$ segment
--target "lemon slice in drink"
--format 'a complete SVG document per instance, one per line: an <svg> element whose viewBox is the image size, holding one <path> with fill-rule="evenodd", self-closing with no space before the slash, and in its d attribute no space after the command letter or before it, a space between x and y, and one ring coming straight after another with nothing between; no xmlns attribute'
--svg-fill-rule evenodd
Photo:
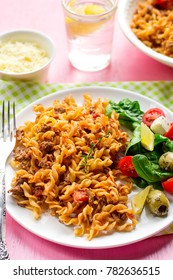
<svg viewBox="0 0 173 280"><path fill-rule="evenodd" d="M67 31L70 37L79 36L85 36L90 34L94 32L99 29L99 27L103 25L106 21L107 19L101 21L89 22L86 20L80 21L74 18L66 17L65 22L66 20L66 23ZM89 16L90 15L99 15L105 12L106 10L102 7L96 4L88 4L84 5L76 7L70 7L71 11L72 11L79 15Z"/></svg>
<svg viewBox="0 0 173 280"><path fill-rule="evenodd" d="M147 125L142 122L141 125L141 144L145 149L149 151L153 151L154 149L154 134Z"/></svg>
<svg viewBox="0 0 173 280"><path fill-rule="evenodd" d="M133 209L136 215L140 215L141 214L143 209L148 195L152 186L148 185L150 186L148 186L144 189L140 191L132 198L131 203Z"/></svg>
<svg viewBox="0 0 173 280"><path fill-rule="evenodd" d="M102 7L96 4L89 4L87 5L86 6L84 11L85 13L85 15L97 15L101 14L105 12L105 9Z"/></svg>

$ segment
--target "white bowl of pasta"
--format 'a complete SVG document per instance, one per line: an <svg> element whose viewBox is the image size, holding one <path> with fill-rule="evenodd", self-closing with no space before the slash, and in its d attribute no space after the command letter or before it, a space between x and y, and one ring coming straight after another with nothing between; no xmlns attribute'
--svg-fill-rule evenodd
<svg viewBox="0 0 173 280"><path fill-rule="evenodd" d="M120 0L118 8L118 18L120 26L124 34L131 43L140 50L147 55L160 62L173 68L173 47L171 50L171 24L170 17L173 12L172 10L166 10L162 11L152 5L152 0Z"/></svg>

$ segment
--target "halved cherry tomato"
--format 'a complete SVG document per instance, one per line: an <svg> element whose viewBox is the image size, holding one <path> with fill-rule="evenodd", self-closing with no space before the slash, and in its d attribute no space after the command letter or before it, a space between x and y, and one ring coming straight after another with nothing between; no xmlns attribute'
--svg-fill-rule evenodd
<svg viewBox="0 0 173 280"><path fill-rule="evenodd" d="M170 178L166 180L167 181L162 182L162 186L164 190L165 191L169 193L173 194L173 177Z"/></svg>
<svg viewBox="0 0 173 280"><path fill-rule="evenodd" d="M152 108L148 110L147 110L142 117L142 122L146 124L149 128L150 127L154 120L161 116L164 116L165 118L165 113L159 108Z"/></svg>
<svg viewBox="0 0 173 280"><path fill-rule="evenodd" d="M163 9L172 9L173 7L173 0L153 0L152 3L152 5L158 8Z"/></svg>
<svg viewBox="0 0 173 280"><path fill-rule="evenodd" d="M171 140L173 140L173 123L171 123L170 126L169 131L168 129L167 133L166 133L163 135Z"/></svg>
<svg viewBox="0 0 173 280"><path fill-rule="evenodd" d="M122 158L121 158L118 164L119 169L120 169L123 174L129 177L135 178L139 176L138 175L134 167L132 160L132 156L126 156Z"/></svg>
<svg viewBox="0 0 173 280"><path fill-rule="evenodd" d="M76 192L75 190L73 194L74 202L83 202L88 201L88 195L86 190L76 190Z"/></svg>
<svg viewBox="0 0 173 280"><path fill-rule="evenodd" d="M92 113L93 120L94 119L95 119L101 115L97 113Z"/></svg>

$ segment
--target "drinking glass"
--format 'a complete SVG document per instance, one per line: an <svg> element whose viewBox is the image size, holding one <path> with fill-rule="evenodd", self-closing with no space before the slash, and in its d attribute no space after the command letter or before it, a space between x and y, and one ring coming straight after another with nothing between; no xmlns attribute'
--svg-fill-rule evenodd
<svg viewBox="0 0 173 280"><path fill-rule="evenodd" d="M80 70L85 71L97 71L103 69L109 65L111 60L112 45L113 41L114 25L115 14L117 6L117 0L62 0L62 4L64 12L65 22L67 34L68 44L68 56L71 63L74 67Z"/></svg>

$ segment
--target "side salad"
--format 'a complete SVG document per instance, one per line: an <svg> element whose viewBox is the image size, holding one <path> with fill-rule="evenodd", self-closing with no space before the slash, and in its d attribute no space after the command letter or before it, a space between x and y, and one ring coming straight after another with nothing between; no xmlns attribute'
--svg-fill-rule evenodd
<svg viewBox="0 0 173 280"><path fill-rule="evenodd" d="M132 178L136 186L143 189L141 192L142 202L141 209L136 211L140 214L146 202L150 203L154 195L158 201L161 196L165 196L160 201L164 203L159 203L157 209L149 209L158 216L165 216L168 212L168 207L169 203L166 196L163 194L166 192L173 195L173 123L169 123L163 110L159 108L152 108L144 112L141 109L138 101L131 101L130 99L126 98L117 103L111 100L110 99L109 104L106 109L106 115L110 117L114 109L119 115L119 123L125 128L131 131L131 137L125 153L125 156L120 159L118 165L122 173ZM136 201L138 204L139 195L137 195ZM153 196L151 198L151 192Z"/></svg>

